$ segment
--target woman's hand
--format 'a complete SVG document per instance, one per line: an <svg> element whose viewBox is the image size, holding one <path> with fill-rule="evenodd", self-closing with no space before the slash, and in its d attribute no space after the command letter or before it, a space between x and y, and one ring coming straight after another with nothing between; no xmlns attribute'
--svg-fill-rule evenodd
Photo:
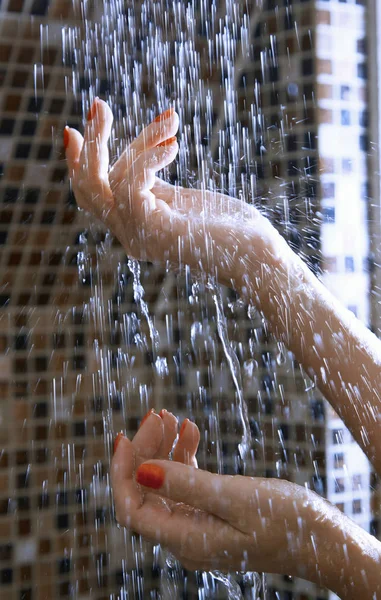
<svg viewBox="0 0 381 600"><path fill-rule="evenodd" d="M74 193L80 207L92 213L108 227L119 240L130 257L177 265L185 263L190 266L218 276L221 282L229 282L237 276L242 258L247 255L247 244L256 249L259 258L261 249L268 249L275 240L283 248L287 246L270 222L253 207L242 201L225 195L203 190L187 189L171 185L156 177L156 173L171 163L177 155L178 147L175 136L179 123L178 115L170 108L142 131L138 138L133 141L109 171L108 143L113 119L111 111L105 102L95 99L88 116L83 139L78 131L66 127L64 137L68 165Z"/></svg>
<svg viewBox="0 0 381 600"><path fill-rule="evenodd" d="M198 469L195 457L199 441L198 427L188 420L184 421L177 444L173 446L177 430L177 420L172 414L161 411L162 418L152 413L146 418L132 442L120 434L112 463L111 475L117 518L122 525L165 547L189 570L253 570L298 576L332 589L343 598L380 598L381 544L337 509L311 491L283 480L217 475ZM165 460L173 447L173 461Z"/></svg>

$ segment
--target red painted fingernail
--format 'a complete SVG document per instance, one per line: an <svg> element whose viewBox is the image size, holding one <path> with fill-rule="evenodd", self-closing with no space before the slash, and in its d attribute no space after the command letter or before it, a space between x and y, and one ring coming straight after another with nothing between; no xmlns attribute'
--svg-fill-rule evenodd
<svg viewBox="0 0 381 600"><path fill-rule="evenodd" d="M155 489L159 489L163 484L165 476L165 473L163 468L157 465L149 464L142 464L138 469L136 473L136 479L138 483L144 486L149 487Z"/></svg>
<svg viewBox="0 0 381 600"><path fill-rule="evenodd" d="M116 451L121 439L125 436L124 435L122 432L119 432L114 442L114 455Z"/></svg>
<svg viewBox="0 0 381 600"><path fill-rule="evenodd" d="M189 420L187 417L183 422L180 429L179 434L179 439L180 439L184 432L188 422L189 422Z"/></svg>
<svg viewBox="0 0 381 600"><path fill-rule="evenodd" d="M158 146L155 147L162 147L167 146L177 141L177 140L176 136L173 136L162 142L156 145Z"/></svg>
<svg viewBox="0 0 381 600"><path fill-rule="evenodd" d="M70 138L69 133L69 128L66 126L64 129L63 136L63 140L64 148L66 149L68 146Z"/></svg>
<svg viewBox="0 0 381 600"><path fill-rule="evenodd" d="M143 418L140 424L139 428L142 427L143 424L148 418L151 414L155 413L155 411L152 407L146 414Z"/></svg>
<svg viewBox="0 0 381 600"><path fill-rule="evenodd" d="M174 108L169 108L155 118L154 122L160 122L168 119L172 116L175 111Z"/></svg>
<svg viewBox="0 0 381 600"><path fill-rule="evenodd" d="M164 415L168 412L167 411L166 409L162 409L159 414L159 415L163 420Z"/></svg>
<svg viewBox="0 0 381 600"><path fill-rule="evenodd" d="M95 98L88 112L87 116L87 120L90 121L95 117L96 113L96 102L97 98Z"/></svg>

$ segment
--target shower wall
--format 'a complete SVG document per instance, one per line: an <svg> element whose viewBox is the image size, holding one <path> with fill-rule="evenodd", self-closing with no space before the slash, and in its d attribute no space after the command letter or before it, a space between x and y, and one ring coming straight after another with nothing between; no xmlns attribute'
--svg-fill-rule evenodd
<svg viewBox="0 0 381 600"><path fill-rule="evenodd" d="M215 306L203 283L193 287L188 272L178 277L155 266L142 263L140 276L149 312L160 339L160 357L153 352L150 325L134 287L134 276L118 244L105 231L77 209L67 179L61 135L65 124L81 129L90 103L89 87L113 106L119 134L134 136L134 128L125 116L131 112L122 91L111 90L106 70L92 76L82 70L81 40L85 38L82 4L51 0L3 0L0 9L0 168L0 596L7 600L50 600L54 598L166 598L162 574L166 568L155 561L151 546L115 526L108 475L113 438L120 429L132 436L149 408L172 410L179 418L191 417L201 429L199 467L229 473L243 470L236 451L242 431L236 407L236 393L217 331ZM347 85L330 70L331 60L317 56L317 33L328 36L332 9L366 20L364 4L314 1L256 1L240 6L250 14L250 53L237 51L234 81L238 95L232 97L240 121L255 141L250 164L237 165L237 191L246 176L251 195L318 274L333 269L326 256L322 262L321 199L325 224L333 217L327 202L326 174L350 167L344 157L318 156L319 128L337 111L340 116L349 106L329 105L328 88ZM285 477L327 494L326 456L340 454L327 443L331 412L295 362L267 333L260 318L239 304L233 291L223 290L229 338L242 366L244 396L249 406L255 474ZM206 31L196 2L196 50L203 59L197 68L203 85L212 92L211 128L201 125L202 148L227 188L230 154L217 132L230 125L220 61L208 65ZM327 598L327 593L297 579L269 577L269 598ZM148 119L175 99L175 84L169 76L159 95L150 82L142 80L139 99ZM203 580L184 572L178 585L184 598L196 598ZM194 140L189 133L191 171L180 174L191 184L200 171ZM216 28L221 32L229 3L215 5ZM152 3L140 1L125 4L125 11L139 15ZM95 3L87 18L100 21L105 5ZM366 111L366 72L361 73L361 108ZM191 127L195 103L191 101L182 114ZM358 509L357 496L347 488L346 504ZM365 154L362 183L366 184L366 138L360 151ZM75 38L72 46L62 51L62 41ZM179 33L170 28L166 33L176 40ZM121 2L106 4L122 12ZM361 484L368 495L369 483L364 480ZM113 155L120 150L114 139ZM365 120L360 135L366 136Z"/></svg>

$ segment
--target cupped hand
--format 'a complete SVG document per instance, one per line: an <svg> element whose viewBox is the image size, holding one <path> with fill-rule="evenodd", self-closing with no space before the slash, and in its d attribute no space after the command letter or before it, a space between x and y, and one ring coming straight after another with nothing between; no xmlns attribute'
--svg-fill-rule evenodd
<svg viewBox="0 0 381 600"><path fill-rule="evenodd" d="M92 213L108 227L119 240L130 257L177 265L184 263L214 274L218 271L222 281L229 281L236 272L238 261L247 253L246 242L257 244L256 236L267 239L280 237L267 219L256 209L245 202L219 193L200 189L188 189L171 185L156 177L156 173L171 163L177 155L178 147L175 136L179 125L179 117L171 108L145 128L141 133L126 149L110 170L109 165L108 141L110 136L113 119L112 112L106 103L99 99L94 99L85 128L84 137L74 129L66 128L64 138L68 165L74 194L78 204L81 208ZM246 240L242 238L245 234L244 222L247 228Z"/></svg>
<svg viewBox="0 0 381 600"><path fill-rule="evenodd" d="M199 433L195 424L186 421L173 452L173 461L163 460L174 441L174 425L169 433L168 425L156 415L151 415L140 429L132 442L125 437L121 437L112 461L111 477L117 517L120 524L137 532L153 543L159 543L171 552L186 568L194 570L254 570L295 575L307 560L310 538L309 505L320 499L308 490L283 480L216 475L196 468L195 456L199 440Z"/></svg>

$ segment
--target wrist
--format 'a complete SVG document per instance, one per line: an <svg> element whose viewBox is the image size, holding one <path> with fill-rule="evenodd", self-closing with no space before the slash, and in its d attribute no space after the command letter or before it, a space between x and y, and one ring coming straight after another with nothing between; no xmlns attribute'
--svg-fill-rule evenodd
<svg viewBox="0 0 381 600"><path fill-rule="evenodd" d="M353 598L360 598L364 600L373 600L381 598L381 543L366 532L349 518L328 502L314 494L315 498L307 507L309 521L311 529L310 538L308 542L308 558L307 573L304 577L335 592L343 600Z"/></svg>

